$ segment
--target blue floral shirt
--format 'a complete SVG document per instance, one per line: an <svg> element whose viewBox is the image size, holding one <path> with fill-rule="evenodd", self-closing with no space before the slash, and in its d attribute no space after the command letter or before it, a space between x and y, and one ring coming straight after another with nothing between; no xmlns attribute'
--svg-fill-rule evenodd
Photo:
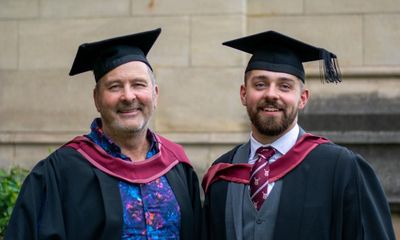
<svg viewBox="0 0 400 240"><path fill-rule="evenodd" d="M165 176L163 176L155 180L146 184L134 184L123 181L119 181L119 186L123 209L123 224L122 239L127 240L164 239L179 239L180 233L180 207L170 186ZM91 132L86 136L105 150L111 156L120 158L131 162L131 159L122 153L120 147L111 141L104 133L101 128L101 119L97 118L91 123ZM154 135L148 130L147 137L151 144L146 159L151 157L158 152L157 142Z"/></svg>

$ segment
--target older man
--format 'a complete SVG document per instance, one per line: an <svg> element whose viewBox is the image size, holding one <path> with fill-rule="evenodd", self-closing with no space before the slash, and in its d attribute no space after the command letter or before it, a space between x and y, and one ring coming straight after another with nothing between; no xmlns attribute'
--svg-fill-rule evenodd
<svg viewBox="0 0 400 240"><path fill-rule="evenodd" d="M305 86L305 75L302 63L322 59L323 75L327 82L337 82L341 80L335 55L323 49L312 46L274 31L268 31L223 43L226 45L253 54L245 71L244 83L240 88L241 103L246 107L251 123L250 140L221 156L209 170L202 183L206 193L205 212L209 239L224 240L259 240L263 239L284 240L318 240L395 239L387 201L377 178L372 169L362 157L345 148L320 137L305 132L298 126L298 112L305 107L309 99L309 91Z"/></svg>
<svg viewBox="0 0 400 240"><path fill-rule="evenodd" d="M166 239L199 239L201 224L201 210L197 177L182 147L173 143L149 130L149 121L156 107L159 90L155 82L152 68L146 56L162 29L153 30L81 45L78 50L70 75L93 71L96 83L93 93L94 103L101 117L93 120L89 134L74 138L35 166L25 181L22 188L9 223L6 238L10 240L23 239Z"/></svg>

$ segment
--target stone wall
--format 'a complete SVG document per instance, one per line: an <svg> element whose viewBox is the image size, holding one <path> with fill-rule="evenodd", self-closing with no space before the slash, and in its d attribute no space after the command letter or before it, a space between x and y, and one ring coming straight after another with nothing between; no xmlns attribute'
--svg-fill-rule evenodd
<svg viewBox="0 0 400 240"><path fill-rule="evenodd" d="M47 0L0 0L0 166L21 165L29 168L73 136L87 132L91 120L97 115L92 100L93 79L90 72L69 78L68 73L79 44L150 29L162 27L163 31L148 58L154 66L160 90L160 100L158 109L152 123L153 129L184 145L198 172L201 176L215 158L231 147L248 139L248 124L247 116L239 101L239 87L243 80L243 68L249 56L220 45L223 41L269 29L273 29L333 51L338 55L344 79L344 83L336 85L320 84L317 64L306 64L307 84L312 94L310 104L300 116L300 122L305 129L326 136L363 154L376 169L391 203L400 203L400 151L400 57L398 53L400 38L400 5L398 0L224 0L121 0L117 1L95 0L71 0L67 1Z"/></svg>
<svg viewBox="0 0 400 240"><path fill-rule="evenodd" d="M246 31L246 1L241 0L223 1L208 0L184 1L169 0L161 1L124 0L113 2L101 0L68 1L30 0L0 0L0 102L0 166L19 165L30 167L64 142L77 134L87 133L90 122L97 114L93 105L92 94L94 83L91 72L69 78L68 73L79 44L130 33L162 27L163 31L148 57L155 69L160 90L160 105L152 125L155 130L170 135L176 135L178 140L187 137L189 142L191 133L195 133L204 136L217 132L227 133L247 130L242 125L245 119L236 95L240 82L244 56L235 54L230 50L221 46L221 41L244 35ZM193 156L196 167L204 164L203 171L212 159ZM214 144L206 140L196 145L200 149ZM227 107L216 103L226 104L232 97L235 102ZM225 115L216 114L223 109L229 109ZM223 123L226 119L232 119L230 125ZM239 117L243 119L239 122L233 120Z"/></svg>

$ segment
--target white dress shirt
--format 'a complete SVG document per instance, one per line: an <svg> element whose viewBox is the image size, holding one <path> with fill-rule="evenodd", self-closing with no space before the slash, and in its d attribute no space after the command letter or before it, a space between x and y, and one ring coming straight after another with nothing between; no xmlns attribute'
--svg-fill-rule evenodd
<svg viewBox="0 0 400 240"><path fill-rule="evenodd" d="M248 163L253 164L254 164L257 159L256 150L261 147L264 146L262 147L272 146L276 151L276 153L269 159L270 163L274 162L279 160L280 157L288 152L295 144L297 140L299 133L300 129L297 123L291 130L281 137L272 143L270 144L264 145L259 142L254 138L252 132L250 135L250 153ZM274 182L268 184L267 194L269 194L272 189L274 185Z"/></svg>

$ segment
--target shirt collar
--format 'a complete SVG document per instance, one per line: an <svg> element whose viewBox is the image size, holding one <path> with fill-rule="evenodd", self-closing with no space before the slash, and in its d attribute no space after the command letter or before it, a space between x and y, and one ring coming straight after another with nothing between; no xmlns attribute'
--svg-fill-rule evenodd
<svg viewBox="0 0 400 240"><path fill-rule="evenodd" d="M260 147L263 146L271 146L281 155L283 155L287 153L295 144L297 140L299 133L300 129L297 123L292 129L275 141L273 143L264 145L259 142L253 137L252 132L250 135L250 159L254 158L256 150Z"/></svg>
<svg viewBox="0 0 400 240"><path fill-rule="evenodd" d="M115 143L103 132L102 127L102 122L100 118L95 118L97 119L94 119L91 125L91 132L85 136L89 138L89 139L101 147L109 154L114 157L117 157L122 159L129 160L129 157L128 157L121 152L121 148ZM148 152L146 156L146 159L151 157L157 153L158 151L158 146L156 138L154 134L149 129L147 133L147 138L150 142L150 147Z"/></svg>

